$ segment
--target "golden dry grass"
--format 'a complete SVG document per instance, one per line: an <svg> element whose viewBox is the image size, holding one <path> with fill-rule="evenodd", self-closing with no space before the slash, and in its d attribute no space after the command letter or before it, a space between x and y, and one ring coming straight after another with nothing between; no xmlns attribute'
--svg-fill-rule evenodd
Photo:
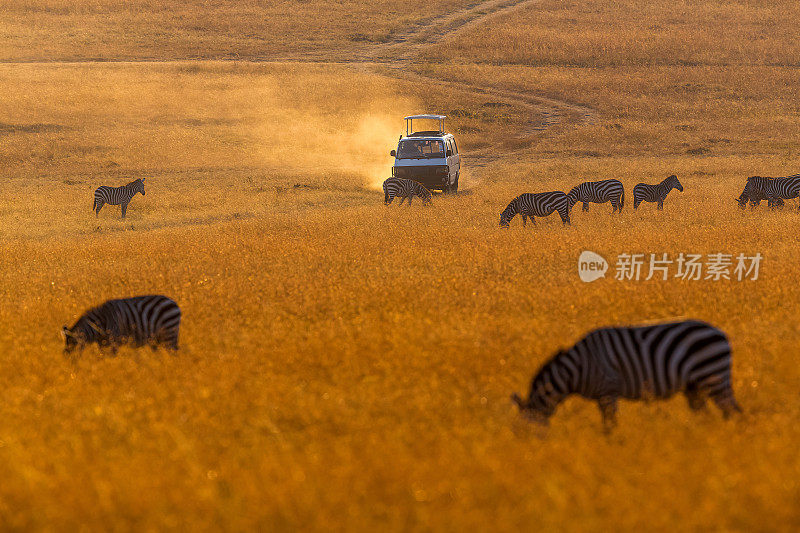
<svg viewBox="0 0 800 533"><path fill-rule="evenodd" d="M263 0L223 0L212 2L185 0L170 2L139 0L120 2L113 0L15 0L4 5L0 15L3 37L0 41L0 61L162 60L167 59L236 59L312 53L342 59L349 58L353 49L390 40L396 32L406 30L409 26L472 3L467 0L429 0L423 3L388 0L380 2L349 0L307 0L291 2L278 2Z"/></svg>
<svg viewBox="0 0 800 533"><path fill-rule="evenodd" d="M797 172L796 69L788 64L716 64L708 51L696 66L677 65L675 51L664 47L662 61L639 60L642 51L599 68L551 63L494 65L483 57L483 34L470 61L413 65L423 75L583 102L597 109L596 121L532 133L529 122L540 118L529 109L485 106L496 98L335 65L182 62L159 64L2 65L0 71L1 102L0 277L0 528L20 529L515 530L795 530L800 522L799 395L796 253L797 201L782 211L739 211L734 202L747 175ZM734 353L733 386L745 415L726 422L715 412L693 415L682 398L656 404L622 403L618 431L605 437L596 406L576 398L561 406L546 433L522 420L508 399L550 354L598 326L664 319L685 315L711 321L730 335ZM459 114L452 123L466 149L483 157L466 158L467 188L462 195L434 198L433 208L384 206L375 185L386 174L403 113L430 110ZM62 359L59 328L106 298L154 292L171 295L184 309L180 356L133 349L105 359L92 347L74 367ZM612 259L621 252L762 253L765 257L759 282L579 282L577 255L586 248ZM516 219L507 233L496 228L500 210L519 192L568 188L582 179L621 178L627 190L625 213L612 219L608 205L573 211L573 227L563 228L555 215L523 230ZM707 32L691 22L693 12L725 11L716 30L735 20L767 31L779 15L703 1L679 12L656 3L646 9L669 12L686 42ZM147 176L147 196L133 199L125 222L111 205L96 220L89 209L96 185L124 183L130 177ZM662 213L651 204L632 212L632 186L639 181L657 181L674 171L686 189L669 195ZM602 12L639 33L646 24L630 6L563 4L588 25ZM518 30L559 7L545 2L514 22ZM575 57L592 58L593 39L573 41ZM51 54L37 41L42 60L68 56L66 46ZM123 42L109 51L128 58L136 52ZM93 40L99 35L90 17L85 30ZM735 56L733 40L717 45ZM184 58L178 46L162 55ZM505 32L506 18L491 21Z"/></svg>

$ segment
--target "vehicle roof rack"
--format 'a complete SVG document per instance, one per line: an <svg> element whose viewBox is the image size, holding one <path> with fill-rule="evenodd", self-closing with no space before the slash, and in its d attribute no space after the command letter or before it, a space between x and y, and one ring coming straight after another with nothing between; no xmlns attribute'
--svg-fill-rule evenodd
<svg viewBox="0 0 800 533"><path fill-rule="evenodd" d="M419 131L411 133L408 137L417 137L434 136L438 136L442 134L442 132L435 130L431 130L427 131Z"/></svg>
<svg viewBox="0 0 800 533"><path fill-rule="evenodd" d="M426 131L425 134L444 134L444 124L446 117L445 115L427 114L421 114L419 115L411 115L405 117L406 125L406 135L409 136L413 134L413 120L420 119L437 120L439 124L439 131Z"/></svg>

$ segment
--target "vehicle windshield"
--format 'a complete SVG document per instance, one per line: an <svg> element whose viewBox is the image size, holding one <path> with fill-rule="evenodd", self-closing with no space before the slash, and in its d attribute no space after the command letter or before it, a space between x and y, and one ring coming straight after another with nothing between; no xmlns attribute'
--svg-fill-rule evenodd
<svg viewBox="0 0 800 533"><path fill-rule="evenodd" d="M444 147L443 142L439 140L411 139L402 140L399 144L397 155L397 159L420 159L441 158L445 157L444 152Z"/></svg>

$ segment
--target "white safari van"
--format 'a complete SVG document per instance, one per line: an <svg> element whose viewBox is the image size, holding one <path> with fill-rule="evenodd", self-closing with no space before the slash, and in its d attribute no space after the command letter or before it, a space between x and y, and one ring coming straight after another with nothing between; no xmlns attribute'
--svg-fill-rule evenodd
<svg viewBox="0 0 800 533"><path fill-rule="evenodd" d="M391 150L390 155L395 158L391 174L396 177L411 179L419 182L429 189L440 190L447 193L457 191L459 182L460 160L457 143L453 135L444 131L445 115L414 115L405 117L406 125L406 136L401 136L396 150ZM414 120L436 121L439 128L413 132Z"/></svg>

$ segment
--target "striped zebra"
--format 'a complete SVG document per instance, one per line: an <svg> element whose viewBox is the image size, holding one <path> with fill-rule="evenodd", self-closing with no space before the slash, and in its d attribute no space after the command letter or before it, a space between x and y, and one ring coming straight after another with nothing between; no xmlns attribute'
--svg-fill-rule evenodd
<svg viewBox="0 0 800 533"><path fill-rule="evenodd" d="M569 199L571 209L578 201L582 202L582 210L588 212L589 208L588 203L605 203L610 201L612 206L612 213L619 211L621 213L624 203L624 188L621 181L614 179L594 182L585 182L571 189L567 195Z"/></svg>
<svg viewBox="0 0 800 533"><path fill-rule="evenodd" d="M122 218L125 218L128 204L137 193L145 194L144 184L145 178L141 178L120 187L99 186L95 191L93 208L97 217L104 204L115 205L121 205Z"/></svg>
<svg viewBox="0 0 800 533"><path fill-rule="evenodd" d="M535 193L526 193L519 196L512 200L500 215L500 227L504 228L508 228L511 221L516 214L520 214L523 222L523 226L525 226L528 218L535 224L535 216L545 217L557 210L564 225L570 224L570 205L569 200L566 194L560 191L551 191L553 192Z"/></svg>
<svg viewBox="0 0 800 533"><path fill-rule="evenodd" d="M414 196L420 197L424 205L430 204L432 197L431 192L421 184L413 180L401 178L391 177L383 182L383 188L385 195L385 205L391 204L395 197L401 197L400 206L406 198L409 206Z"/></svg>
<svg viewBox="0 0 800 533"><path fill-rule="evenodd" d="M528 397L525 401L515 394L511 398L528 418L546 424L558 405L569 395L576 394L598 402L605 429L610 430L616 423L616 403L619 398L639 400L664 399L682 391L692 410L701 410L705 405L706 398L711 398L726 418L734 412L741 411L735 399L731 385L731 352L727 338L722 331L704 322L688 320L649 326L605 328L592 331L568 350L561 350L545 363L532 380Z"/></svg>
<svg viewBox="0 0 800 533"><path fill-rule="evenodd" d="M683 192L683 187L676 175L671 175L659 184L653 185L642 183L637 184L633 189L634 209L637 209L639 205L642 201L653 202L658 202L658 209L663 210L663 202L667 195L673 188Z"/></svg>
<svg viewBox="0 0 800 533"><path fill-rule="evenodd" d="M744 209L749 200L751 208L753 208L761 203L762 200L768 200L768 205L771 207L784 207L784 200L781 198L770 199L763 190L758 189L757 190L752 182L748 181L745 186L740 196L736 198L736 200L740 208Z"/></svg>
<svg viewBox="0 0 800 533"><path fill-rule="evenodd" d="M800 175L795 175L791 176L774 178L755 176L748 178L746 187L750 186L762 196L766 196L771 207L775 207L775 201L779 199L788 199L797 198L800 194Z"/></svg>
<svg viewBox="0 0 800 533"><path fill-rule="evenodd" d="M87 343L96 343L102 348L109 347L114 355L120 345L130 343L138 347L149 343L154 350L159 344L173 350L178 350L178 338L181 315L180 307L171 299L160 295L150 295L122 299L110 300L97 307L92 308L82 315L72 327L63 326L62 330L65 340L65 354L69 354L77 348L81 352Z"/></svg>

